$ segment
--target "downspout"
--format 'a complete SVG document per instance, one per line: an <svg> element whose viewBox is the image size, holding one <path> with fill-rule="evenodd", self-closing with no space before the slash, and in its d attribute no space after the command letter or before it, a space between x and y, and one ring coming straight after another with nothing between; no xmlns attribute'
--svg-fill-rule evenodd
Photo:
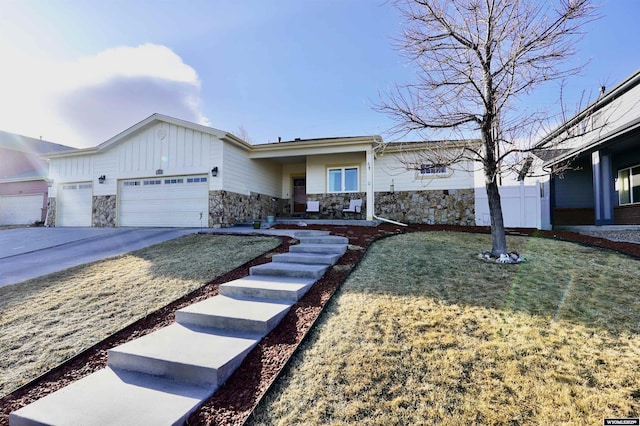
<svg viewBox="0 0 640 426"><path fill-rule="evenodd" d="M371 167L372 167L371 179L371 183L370 188L373 193L372 200L373 200L372 205L372 218L385 222L405 227L409 225L389 219L383 218L375 215L375 187L374 183L375 169L373 165L376 159L375 152L375 148L372 151ZM377 142L375 137L373 143Z"/></svg>
<svg viewBox="0 0 640 426"><path fill-rule="evenodd" d="M389 219L379 217L374 214L373 217L378 220L390 223L397 225L405 227L409 225L399 222Z"/></svg>

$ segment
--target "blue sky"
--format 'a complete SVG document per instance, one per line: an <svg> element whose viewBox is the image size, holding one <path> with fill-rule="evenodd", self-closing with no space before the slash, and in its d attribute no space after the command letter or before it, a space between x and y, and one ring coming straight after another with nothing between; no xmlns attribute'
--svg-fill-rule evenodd
<svg viewBox="0 0 640 426"><path fill-rule="evenodd" d="M78 147L95 146L156 112L165 114L235 133L243 129L254 144L288 139L385 134L394 123L371 108L379 94L395 83L409 82L413 77L412 69L394 48L393 38L398 35L403 24L397 11L385 0L0 0L0 129ZM599 0L601 19L586 26L587 33L572 61L591 61L582 76L572 79L565 98L577 102L582 90L596 92L601 84L610 88L640 68L640 51L637 40L640 0ZM528 102L544 105L555 91L553 87Z"/></svg>

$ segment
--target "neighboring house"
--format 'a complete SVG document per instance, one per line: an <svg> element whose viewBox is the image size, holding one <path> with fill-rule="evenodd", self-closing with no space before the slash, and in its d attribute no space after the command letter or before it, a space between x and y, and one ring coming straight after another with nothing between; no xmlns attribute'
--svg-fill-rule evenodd
<svg viewBox="0 0 640 426"><path fill-rule="evenodd" d="M571 169L551 176L551 219L553 226L582 225L640 225L640 70L609 91L603 89L599 98L549 135L545 140L562 137L567 134L579 136L561 146L546 162L545 167L552 172L568 164Z"/></svg>
<svg viewBox="0 0 640 426"><path fill-rule="evenodd" d="M367 136L286 141L253 146L227 132L158 114L155 114L96 147L50 154L50 209L47 221L48 226L149 226L216 227L274 216L337 219L354 217L371 220L377 216L412 223L444 223L474 225L473 175L469 172L455 172L427 164L420 170L398 171L393 159L400 151L400 144L383 144L380 136ZM351 200L362 200L362 213L354 215L343 211ZM319 201L319 212L307 212L307 201Z"/></svg>
<svg viewBox="0 0 640 426"><path fill-rule="evenodd" d="M45 141L11 133L0 131L0 225L22 225L44 223L47 210L48 178L48 163L39 157L43 154L55 151L59 152L73 149L69 147Z"/></svg>

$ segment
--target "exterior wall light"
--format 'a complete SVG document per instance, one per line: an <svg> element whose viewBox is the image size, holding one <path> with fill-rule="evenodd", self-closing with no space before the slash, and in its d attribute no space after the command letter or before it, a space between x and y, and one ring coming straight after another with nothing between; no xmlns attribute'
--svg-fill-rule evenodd
<svg viewBox="0 0 640 426"><path fill-rule="evenodd" d="M106 178L106 176L104 175L100 175L102 176L99 176L98 180L99 184L103 184L105 182Z"/></svg>
<svg viewBox="0 0 640 426"><path fill-rule="evenodd" d="M214 167L213 167L211 171L211 175L212 177L216 177L218 174L218 167L216 166Z"/></svg>

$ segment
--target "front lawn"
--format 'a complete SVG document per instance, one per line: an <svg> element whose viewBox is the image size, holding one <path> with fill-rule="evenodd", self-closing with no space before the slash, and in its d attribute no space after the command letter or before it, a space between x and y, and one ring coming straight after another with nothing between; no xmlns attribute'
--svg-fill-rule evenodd
<svg viewBox="0 0 640 426"><path fill-rule="evenodd" d="M152 312L187 294L226 272L230 271L280 245L280 239L274 237L189 235L113 258L75 267L15 285L0 288L0 397L57 365L77 353Z"/></svg>
<svg viewBox="0 0 640 426"><path fill-rule="evenodd" d="M398 235L376 242L328 306L318 324L282 376L251 417L252 424L573 424L601 424L604 417L640 417L640 286L638 278L639 261L617 253L554 240L523 237L508 237L509 248L525 255L529 262L518 265L500 265L483 261L474 255L490 247L489 235L438 232Z"/></svg>

